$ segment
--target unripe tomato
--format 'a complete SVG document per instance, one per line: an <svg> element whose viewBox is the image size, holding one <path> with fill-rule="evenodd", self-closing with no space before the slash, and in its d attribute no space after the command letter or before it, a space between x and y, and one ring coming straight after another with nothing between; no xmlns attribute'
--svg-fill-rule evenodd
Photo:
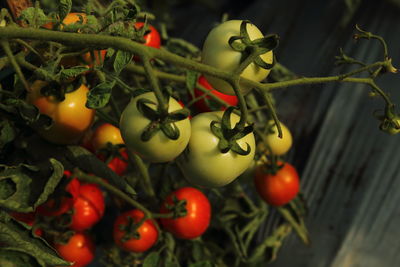
<svg viewBox="0 0 400 267"><path fill-rule="evenodd" d="M124 242L123 243L122 239L126 233L126 229L120 229L129 225L129 218L131 218L134 223L138 223L144 216L144 214L141 210L135 209L126 212L118 216L114 224L114 228L113 235L115 243L120 247L127 251L134 252L138 253L146 251L153 246L156 242L158 238L158 231L154 224L151 220L144 221L142 225L136 230L139 236L138 239L134 237Z"/></svg>
<svg viewBox="0 0 400 267"><path fill-rule="evenodd" d="M107 147L107 143L111 143L113 145L117 145L124 144L124 142L122 138L120 130L116 127L109 123L105 123L96 128L92 136L92 146L96 152L97 151Z"/></svg>
<svg viewBox="0 0 400 267"><path fill-rule="evenodd" d="M199 83L207 89L211 91L211 93L228 104L232 106L236 106L238 102L237 96L235 95L227 95L220 92L216 90L211 86L203 75L201 75L198 80ZM210 96L205 96L204 98L199 100L194 103L194 106L201 112L207 112L212 111L210 107L207 103L205 99L209 100L207 101L212 101ZM199 90L200 89L195 88L194 93L196 98L201 96L204 95L203 91ZM225 110L226 108L221 106L221 110Z"/></svg>
<svg viewBox="0 0 400 267"><path fill-rule="evenodd" d="M235 51L231 48L228 42L231 37L240 35L240 26L242 22L241 20L230 20L220 24L209 32L204 43L202 53L202 61L203 63L228 72L234 72L240 65L242 56L241 52ZM261 81L267 77L270 71L262 68L253 63L245 68L241 75L241 77L258 82ZM206 78L211 85L217 90L224 94L233 95L235 94L233 88L225 81L215 77L207 75L205 75ZM248 23L246 27L250 39L253 40L264 37L262 33L255 25ZM273 62L273 52L270 51L260 56L263 61L270 64ZM251 90L251 87L247 86L240 82L240 89L245 94Z"/></svg>
<svg viewBox="0 0 400 267"><path fill-rule="evenodd" d="M141 141L141 135L151 121L140 112L137 107L137 103L139 99L145 99L151 101L156 104L148 104L146 105L156 111L158 102L153 92L149 92L140 95L132 99L123 112L120 119L120 126L121 134L124 140L128 150L138 154L150 162L167 162L176 158L185 148L189 141L191 130L189 118L175 122L180 134L178 140L171 140L160 130L152 136L150 140L146 141ZM170 97L169 100L169 107L168 112L172 112L182 108L180 104L174 98Z"/></svg>
<svg viewBox="0 0 400 267"><path fill-rule="evenodd" d="M95 109L89 109L85 106L89 90L83 83L79 88L72 92L65 94L65 98L63 101L59 101L53 96L45 96L40 93L41 89L48 84L44 81L36 80L31 87L31 91L27 95L27 101L37 107L41 113L51 117L53 121L53 125L48 130L44 129L40 129L38 132L44 139L57 144L73 144L79 141L79 140L89 128L93 121L95 113Z"/></svg>
<svg viewBox="0 0 400 267"><path fill-rule="evenodd" d="M155 48L160 48L161 46L161 40L160 35L156 28L151 25L148 25L150 32L144 35L143 37L145 41L144 45ZM141 29L144 25L144 23L142 22L135 22L134 26L137 30Z"/></svg>
<svg viewBox="0 0 400 267"><path fill-rule="evenodd" d="M261 165L257 167L254 181L256 189L260 196L269 204L275 206L281 206L286 204L296 197L300 189L300 181L299 176L295 168L291 164L287 163L283 163L283 167L276 172L276 174L271 174L266 171L265 166Z"/></svg>
<svg viewBox="0 0 400 267"><path fill-rule="evenodd" d="M74 212L72 216L72 220L70 228L76 231L81 231L90 228L95 224L103 217L105 208L105 203L103 194L101 190L97 185L93 184L85 184L80 186L79 195L73 205Z"/></svg>
<svg viewBox="0 0 400 267"><path fill-rule="evenodd" d="M169 213L168 205L174 205L173 199L175 196L177 200L185 200L187 213L185 216L174 219L172 218L164 218L160 219L163 226L166 230L172 233L175 237L185 239L193 239L202 235L207 229L209 225L211 217L211 206L207 197L200 191L192 187L183 187L173 192L167 196L161 207L160 213Z"/></svg>
<svg viewBox="0 0 400 267"><path fill-rule="evenodd" d="M213 121L221 122L223 111L215 111L213 112L201 113L193 117L191 121L192 127L192 131L187 150L178 157L177 162L185 177L190 183L204 187L219 187L229 184L247 169L253 161L255 153L255 141L254 134L251 133L236 141L242 149L246 149L246 143L250 146L251 152L247 155L239 155L231 150L226 153L222 153L218 147L219 139L211 132L210 123ZM231 113L231 125L234 126L240 119L238 115Z"/></svg>
<svg viewBox="0 0 400 267"><path fill-rule="evenodd" d="M69 239L68 243L64 244L54 244L55 249L56 249L62 258L73 263L72 267L83 267L88 265L94 259L95 253L95 246L91 238L87 234L83 233L77 232Z"/></svg>
<svg viewBox="0 0 400 267"><path fill-rule="evenodd" d="M269 121L268 124L272 126L271 128L271 132L270 132L266 135L265 140L266 144L270 147L271 151L274 155L278 155L278 156L286 154L291 147L292 145L292 136L290 130L282 123L280 123L282 132L282 138L278 138L278 130L276 125L273 121Z"/></svg>

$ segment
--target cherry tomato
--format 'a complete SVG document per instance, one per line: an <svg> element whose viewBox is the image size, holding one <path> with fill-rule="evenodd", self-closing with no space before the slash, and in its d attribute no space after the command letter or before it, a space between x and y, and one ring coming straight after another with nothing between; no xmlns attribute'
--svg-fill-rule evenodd
<svg viewBox="0 0 400 267"><path fill-rule="evenodd" d="M256 189L260 196L269 204L275 206L281 206L286 204L296 197L300 189L300 183L299 176L295 168L291 164L287 163L283 163L282 168L277 171L276 174L269 174L265 168L265 166L261 165L256 168L255 179L254 181Z"/></svg>
<svg viewBox="0 0 400 267"><path fill-rule="evenodd" d="M155 48L160 48L161 44L161 40L160 35L156 28L151 25L148 25L150 32L144 35L143 37L145 41L144 45ZM135 22L135 24L134 25L137 30L141 29L144 25L144 23L142 22Z"/></svg>
<svg viewBox="0 0 400 267"><path fill-rule="evenodd" d="M80 186L79 195L73 204L73 208L74 212L72 216L72 220L70 228L76 231L81 231L90 228L95 224L103 217L105 208L104 196L101 190L97 185L93 184L84 184Z"/></svg>
<svg viewBox="0 0 400 267"><path fill-rule="evenodd" d="M90 237L86 234L77 232L70 238L67 244L54 244L55 248L63 259L74 263L71 267L82 267L86 266L94 259L95 253L95 246L93 242Z"/></svg>
<svg viewBox="0 0 400 267"><path fill-rule="evenodd" d="M241 20L230 20L220 24L212 30L209 33L204 43L202 53L202 61L203 63L225 71L232 72L238 68L242 59L242 53L237 51L233 50L229 44L229 40L231 37L240 35L240 26L242 22ZM271 70L264 69L253 63L252 63L244 69L241 75L241 77L258 82L266 78ZM206 75L208 82L217 90L225 94L233 95L235 94L233 89L226 81L212 76ZM247 31L250 39L253 40L264 37L262 33L255 25L248 23L246 26ZM273 60L273 52L270 51L260 56L263 61L270 64ZM240 82L240 89L244 95L249 92L252 88Z"/></svg>
<svg viewBox="0 0 400 267"><path fill-rule="evenodd" d="M65 213L71 209L75 200L78 196L80 188L80 183L78 179L74 178L68 183L69 184L65 187L65 191L71 196L62 196L57 199L50 199L43 204L38 207L37 210L38 213L44 216L58 216ZM63 172L65 178L70 179L71 172L67 170Z"/></svg>
<svg viewBox="0 0 400 267"><path fill-rule="evenodd" d="M157 229L152 221L148 220L144 221L142 225L136 230L138 234L138 238L133 237L123 243L122 239L128 230L122 228L129 226L129 221L131 217L133 223L137 223L144 217L144 213L141 210L135 209L126 212L118 216L114 224L114 228L113 235L115 243L120 247L127 251L135 252L137 253L146 251L153 246L156 242L158 237L158 233Z"/></svg>
<svg viewBox="0 0 400 267"><path fill-rule="evenodd" d="M278 131L277 126L276 126L274 121L270 121L267 123L271 126L270 131L265 137L265 141L268 146L273 154L278 156L286 154L288 152L292 145L292 136L290 130L282 123L280 123L282 132L282 137L281 139L278 135Z"/></svg>
<svg viewBox="0 0 400 267"><path fill-rule="evenodd" d="M201 75L198 80L198 84L199 83L204 87L209 90L214 95L228 104L232 106L236 106L238 102L236 95L227 95L220 92L216 90L211 86L203 75ZM206 99L209 101L213 101L210 96L205 96L205 97L195 102L194 105L200 112L207 112L212 111L209 104L207 103ZM194 93L196 98L201 96L204 95L203 91L199 90L200 89L195 88ZM222 106L221 105L221 110L225 110L226 108Z"/></svg>
<svg viewBox="0 0 400 267"><path fill-rule="evenodd" d="M185 148L189 141L191 130L190 122L188 118L175 122L175 125L180 134L178 139L174 140L169 139L161 130L157 131L148 141L142 141L141 136L144 131L151 121L140 112L137 107L137 103L139 99L147 99L155 104L147 104L147 106L154 110L157 110L156 102L158 104L156 97L153 92L149 92L140 95L132 99L123 112L120 119L120 126L121 134L126 144L128 150L138 154L149 161L157 163L170 161L176 158ZM174 98L170 97L169 100L169 108L168 112L176 111L181 109L181 105Z"/></svg>
<svg viewBox="0 0 400 267"><path fill-rule="evenodd" d="M185 205L187 212L186 216L174 219L170 218L164 218L160 219L164 228L178 238L187 239L193 239L202 235L207 229L209 225L211 217L211 206L207 197L200 191L192 187L183 187L173 192L167 196L161 207L160 213L169 213L168 205L174 205L173 199L175 196L177 200L186 200L186 205Z"/></svg>
<svg viewBox="0 0 400 267"><path fill-rule="evenodd" d="M93 121L95 113L95 109L89 109L85 106L89 90L83 83L79 88L72 92L65 94L65 98L63 101L59 101L53 96L45 96L40 93L41 89L48 84L43 81L37 80L31 86L32 91L27 94L27 101L37 107L41 113L51 117L53 121L53 125L48 129L41 129L37 131L42 137L51 142L58 144L72 144L78 142L79 140L89 128Z"/></svg>
<svg viewBox="0 0 400 267"><path fill-rule="evenodd" d="M177 158L177 162L185 177L192 184L204 187L218 187L226 185L234 180L248 168L253 161L255 153L255 140L253 132L236 141L244 150L246 147L246 143L250 146L251 152L247 155L239 155L231 150L222 154L218 146L219 140L212 132L209 124L213 121L221 122L223 111L215 111L197 114L191 121L191 135L187 149ZM231 113L231 126L235 125L240 119L238 115Z"/></svg>

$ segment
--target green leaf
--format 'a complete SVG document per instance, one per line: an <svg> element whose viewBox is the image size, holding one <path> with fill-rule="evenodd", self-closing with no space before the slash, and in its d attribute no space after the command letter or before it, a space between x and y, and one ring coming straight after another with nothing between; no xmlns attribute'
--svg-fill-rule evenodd
<svg viewBox="0 0 400 267"><path fill-rule="evenodd" d="M5 245L5 249L8 251L13 251L18 252L25 253L35 258L39 265L40 266L45 266L49 265L52 266L56 265L69 266L70 264L64 260L60 258L57 254L43 239L39 238L35 238L32 236L31 227L25 225L18 222L10 217L7 213L0 211L0 242ZM0 257L1 260L5 260L4 257Z"/></svg>
<svg viewBox="0 0 400 267"><path fill-rule="evenodd" d="M19 19L24 21L31 26L41 26L49 22L48 18L47 17L44 13L42 9L38 9L34 7L28 7L22 11L20 16Z"/></svg>
<svg viewBox="0 0 400 267"><path fill-rule="evenodd" d="M153 252L149 254L148 254L144 260L143 263L143 267L155 267L159 265L160 260L160 256L158 252Z"/></svg>
<svg viewBox="0 0 400 267"><path fill-rule="evenodd" d="M10 122L8 120L4 120L0 122L0 152L4 147L4 146L14 140L16 136L16 133Z"/></svg>
<svg viewBox="0 0 400 267"><path fill-rule="evenodd" d="M114 70L117 75L126 67L126 65L130 63L132 59L132 54L129 52L118 50L115 55L115 57L113 65Z"/></svg>
<svg viewBox="0 0 400 267"><path fill-rule="evenodd" d="M60 72L60 80L63 81L67 81L89 70L89 68L85 66L74 66L74 67L66 69L62 69Z"/></svg>
<svg viewBox="0 0 400 267"><path fill-rule="evenodd" d="M28 254L21 252L11 250L7 249L0 249L0 266L5 267L27 267L25 266L34 267L40 267L40 266L34 258Z"/></svg>
<svg viewBox="0 0 400 267"><path fill-rule="evenodd" d="M188 266L191 267L212 267L214 266L210 263L212 262L206 261L199 261L201 262L192 263Z"/></svg>
<svg viewBox="0 0 400 267"><path fill-rule="evenodd" d="M196 87L199 74L199 73L194 71L188 70L186 72L186 79L185 81L186 87L188 90L192 98L195 98L194 90Z"/></svg>
<svg viewBox="0 0 400 267"><path fill-rule="evenodd" d="M86 107L93 109L98 109L103 107L107 105L109 101L111 96L112 90L116 83L115 81L110 82L106 81L99 84L95 87L89 91L87 98Z"/></svg>
<svg viewBox="0 0 400 267"><path fill-rule="evenodd" d="M61 21L63 21L66 16L71 12L72 4L72 0L59 0L58 13Z"/></svg>
<svg viewBox="0 0 400 267"><path fill-rule="evenodd" d="M22 212L30 212L34 211L36 207L44 203L47 199L49 195L53 192L63 176L63 167L61 163L54 159L51 159L36 166L25 165L13 166L0 165L0 207L6 208L12 210Z"/></svg>

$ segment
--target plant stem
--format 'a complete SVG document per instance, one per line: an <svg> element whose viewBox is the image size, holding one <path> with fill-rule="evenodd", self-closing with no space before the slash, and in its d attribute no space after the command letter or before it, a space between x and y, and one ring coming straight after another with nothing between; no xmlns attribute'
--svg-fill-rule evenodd
<svg viewBox="0 0 400 267"><path fill-rule="evenodd" d="M155 193L153 187L151 183L151 180L148 170L143 161L137 154L132 153L128 151L130 158L132 158L138 168L143 180L142 179L144 189L149 196L153 198L154 196L155 198Z"/></svg>

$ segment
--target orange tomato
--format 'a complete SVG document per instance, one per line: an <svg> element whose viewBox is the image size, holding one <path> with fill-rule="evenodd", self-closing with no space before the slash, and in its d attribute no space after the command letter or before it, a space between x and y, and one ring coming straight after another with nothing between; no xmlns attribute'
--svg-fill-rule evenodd
<svg viewBox="0 0 400 267"><path fill-rule="evenodd" d="M65 94L65 100L60 101L53 96L45 96L41 94L41 88L47 85L47 82L38 80L33 83L31 88L32 90L27 96L27 101L37 107L41 113L46 115L52 118L54 124L48 129L39 129L38 132L44 139L57 144L72 144L78 142L79 140L89 128L93 121L95 113L95 109L89 109L85 106L89 90L83 83L79 88L72 92Z"/></svg>

